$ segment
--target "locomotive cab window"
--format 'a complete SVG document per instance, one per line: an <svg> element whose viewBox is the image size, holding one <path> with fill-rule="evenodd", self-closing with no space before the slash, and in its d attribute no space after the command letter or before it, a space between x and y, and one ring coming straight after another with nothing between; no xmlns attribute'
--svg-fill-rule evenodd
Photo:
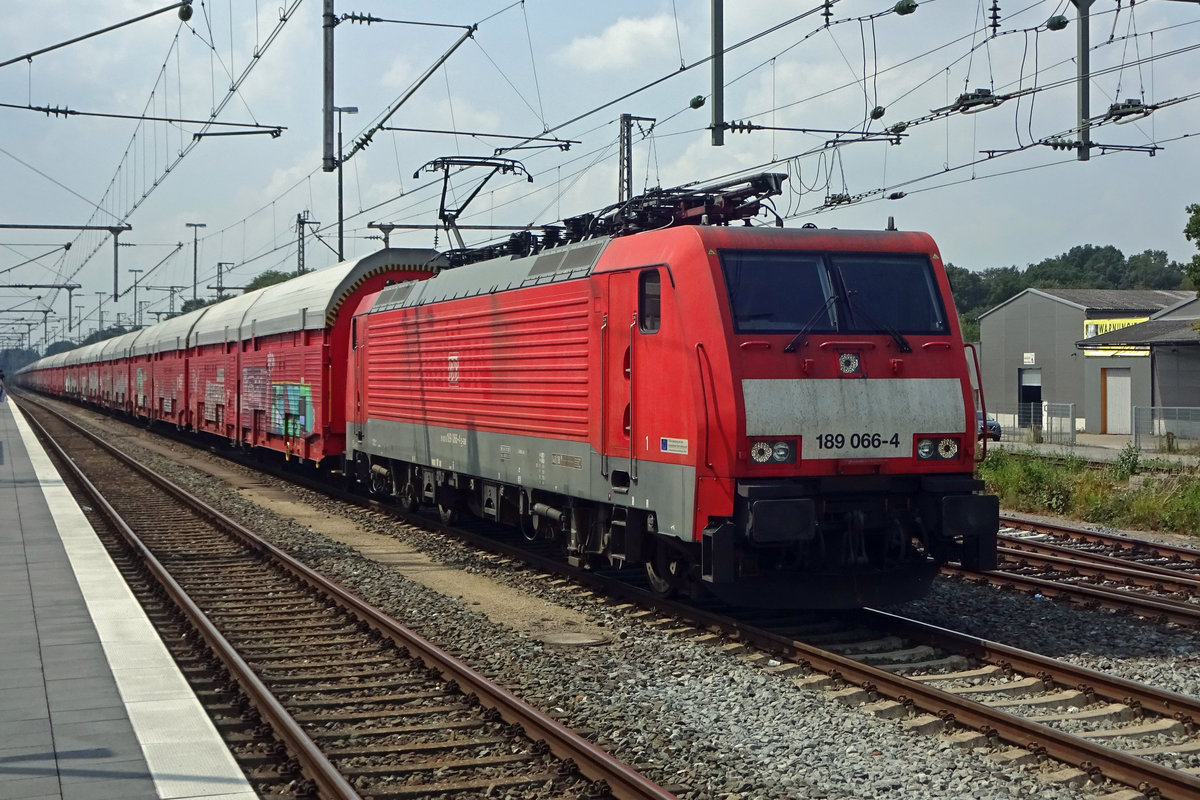
<svg viewBox="0 0 1200 800"><path fill-rule="evenodd" d="M835 296L828 272L820 255L782 251L722 251L721 259L734 322L734 330L739 333L793 333L804 325L810 332L827 333L836 331L837 309L832 300Z"/></svg>
<svg viewBox="0 0 1200 800"><path fill-rule="evenodd" d="M661 279L658 270L646 270L639 275L638 304L638 313L639 329L644 333L654 333L659 330L661 321Z"/></svg>
<svg viewBox="0 0 1200 800"><path fill-rule="evenodd" d="M781 251L723 251L720 255L735 333L888 333L949 334L949 326L931 262L925 254L887 253L852 254Z"/></svg>
<svg viewBox="0 0 1200 800"><path fill-rule="evenodd" d="M884 332L891 330L907 333L932 334L947 334L949 330L930 263L926 257L907 254L836 255L829 257L842 283L853 330L860 332Z"/></svg>

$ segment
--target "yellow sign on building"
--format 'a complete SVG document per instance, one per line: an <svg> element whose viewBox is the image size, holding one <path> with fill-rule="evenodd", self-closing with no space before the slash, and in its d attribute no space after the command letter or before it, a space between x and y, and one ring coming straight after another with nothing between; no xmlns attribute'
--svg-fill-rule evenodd
<svg viewBox="0 0 1200 800"><path fill-rule="evenodd" d="M1090 319L1084 320L1084 338L1089 338L1124 328L1143 322L1148 321L1149 317L1140 317L1136 318ZM1150 352L1149 346L1134 347L1111 347L1089 348L1084 349L1085 356L1101 356L1105 357L1120 356L1148 356Z"/></svg>

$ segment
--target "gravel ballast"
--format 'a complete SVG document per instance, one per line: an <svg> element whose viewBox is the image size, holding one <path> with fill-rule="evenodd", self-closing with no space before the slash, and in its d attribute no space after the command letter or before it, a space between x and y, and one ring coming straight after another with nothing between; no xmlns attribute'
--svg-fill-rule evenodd
<svg viewBox="0 0 1200 800"><path fill-rule="evenodd" d="M1046 783L1043 776L1062 765L999 765L985 748L963 749L939 737L904 730L902 721L877 718L839 703L824 692L796 686L791 679L750 665L718 648L653 628L585 592L553 585L517 567L502 565L440 535L404 529L405 541L438 559L583 613L609 634L609 644L589 647L557 647L489 620L485 615L369 559L350 548L247 501L202 473L147 452L141 460L335 579L536 706L559 717L685 799L772 798L1082 798L1096 795L1073 786ZM1104 612L1087 611L1009 591L949 581L939 583L928 598L888 610L1193 696L1200 696L1200 654L1194 633ZM354 510L299 488L296 496L378 532L385 526L377 515Z"/></svg>

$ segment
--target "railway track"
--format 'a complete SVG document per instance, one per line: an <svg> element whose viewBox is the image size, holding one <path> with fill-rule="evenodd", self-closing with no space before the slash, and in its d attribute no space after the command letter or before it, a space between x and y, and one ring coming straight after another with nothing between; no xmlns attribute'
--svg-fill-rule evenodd
<svg viewBox="0 0 1200 800"><path fill-rule="evenodd" d="M1065 664L1039 655L871 611L852 618L811 619L779 614L745 614L663 601L605 571L579 572L549 557L531 555L516 541L509 543L478 532L466 532L464 539L494 553L494 561L518 560L554 576L568 576L613 601L630 603L631 610L650 609L658 624L678 634L732 649L750 648L742 657L813 688L828 687L845 703L864 705L868 713L903 718L905 727L932 733L946 733L960 746L991 746L1002 760L1054 759L1070 766L1057 777L1065 781L1114 781L1164 799L1200 797L1200 778L1188 772L1190 756L1200 751L1196 733L1200 704L1196 700Z"/></svg>
<svg viewBox="0 0 1200 800"><path fill-rule="evenodd" d="M1102 784L1105 778L1137 790L1121 797L1194 798L1200 795L1200 769L1193 764L1200 749L1200 700L1096 672L1041 655L870 609L844 619L804 620L704 611L693 606L654 602L659 612L670 615L663 624L694 626L695 635L754 649L748 656L769 671L795 676L805 687L829 689L838 700L879 716L899 719L911 730L944 735L960 747L991 747L1001 764L1051 758L1070 766L1051 775L1062 782Z"/></svg>
<svg viewBox="0 0 1200 800"><path fill-rule="evenodd" d="M1083 529L1076 526L1052 523L1005 515L1001 519L1002 524L1010 529L1004 539L1020 550L1022 545L1051 544L1081 558L1088 558L1099 563L1118 563L1165 575L1190 576L1200 580L1200 540L1195 548L1181 547Z"/></svg>
<svg viewBox="0 0 1200 800"><path fill-rule="evenodd" d="M1073 526L1006 517L999 539L1000 564L998 570L979 574L949 564L943 571L962 580L992 584L1092 607L1124 611L1158 621L1200 627L1200 551L1081 529Z"/></svg>
<svg viewBox="0 0 1200 800"><path fill-rule="evenodd" d="M146 572L188 620L254 710L251 715L267 724L301 774L287 784L286 794L303 797L312 789L322 798L387 798L468 797L507 791L533 798L605 797L667 800L673 796L574 733L221 514L71 423L50 416L39 405L34 422L57 453L59 462L88 493L93 511L101 510L139 557Z"/></svg>

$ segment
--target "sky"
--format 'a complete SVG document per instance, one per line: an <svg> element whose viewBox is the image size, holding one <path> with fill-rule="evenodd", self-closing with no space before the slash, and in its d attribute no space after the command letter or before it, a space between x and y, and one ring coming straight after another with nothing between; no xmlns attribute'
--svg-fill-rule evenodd
<svg viewBox="0 0 1200 800"><path fill-rule="evenodd" d="M342 115L345 258L367 255L384 244L371 222L433 226L390 233L390 245L450 249L455 241L437 226L443 175L423 168L439 156L497 156L518 160L524 171L495 174L460 212L462 225L541 226L616 202L619 116L638 116L632 149L635 192L770 171L789 175L774 208L789 226L880 229L893 217L898 228L930 232L947 262L971 269L1028 265L1084 244L1115 246L1128 256L1152 249L1186 263L1197 249L1183 237L1187 208L1200 195L1200 3L1192 0L1093 0L1089 27L1091 159L1041 144L1055 137L1076 139L1078 19L1072 0L922 0L911 14L896 13L896 0L724 0L724 120L750 122L765 129L724 132L725 145L712 146L711 0L371 1L351 7L335 0L335 15L370 15L374 22L345 18L334 28L335 106L358 109ZM213 296L220 262L224 286L239 287L266 270L296 270L300 226L308 270L337 263L337 172L323 172L323 37L321 0L197 0L187 23L163 0L44 0L6 4L0 30L0 76L0 225L131 226L119 236L114 302L114 247L110 232L0 228L0 284L77 283L75 315L83 331L134 318L134 281L146 324L193 296ZM55 289L0 288L0 348L28 328L33 347L80 333L66 328L68 294ZM479 166L451 174L446 205L459 208L488 172ZM464 230L468 246L495 241L508 231ZM1112 105L1132 100L1146 112L1112 116ZM41 51L142 16L146 18L46 52ZM1068 24L1059 31L1047 22L1060 14Z"/></svg>

